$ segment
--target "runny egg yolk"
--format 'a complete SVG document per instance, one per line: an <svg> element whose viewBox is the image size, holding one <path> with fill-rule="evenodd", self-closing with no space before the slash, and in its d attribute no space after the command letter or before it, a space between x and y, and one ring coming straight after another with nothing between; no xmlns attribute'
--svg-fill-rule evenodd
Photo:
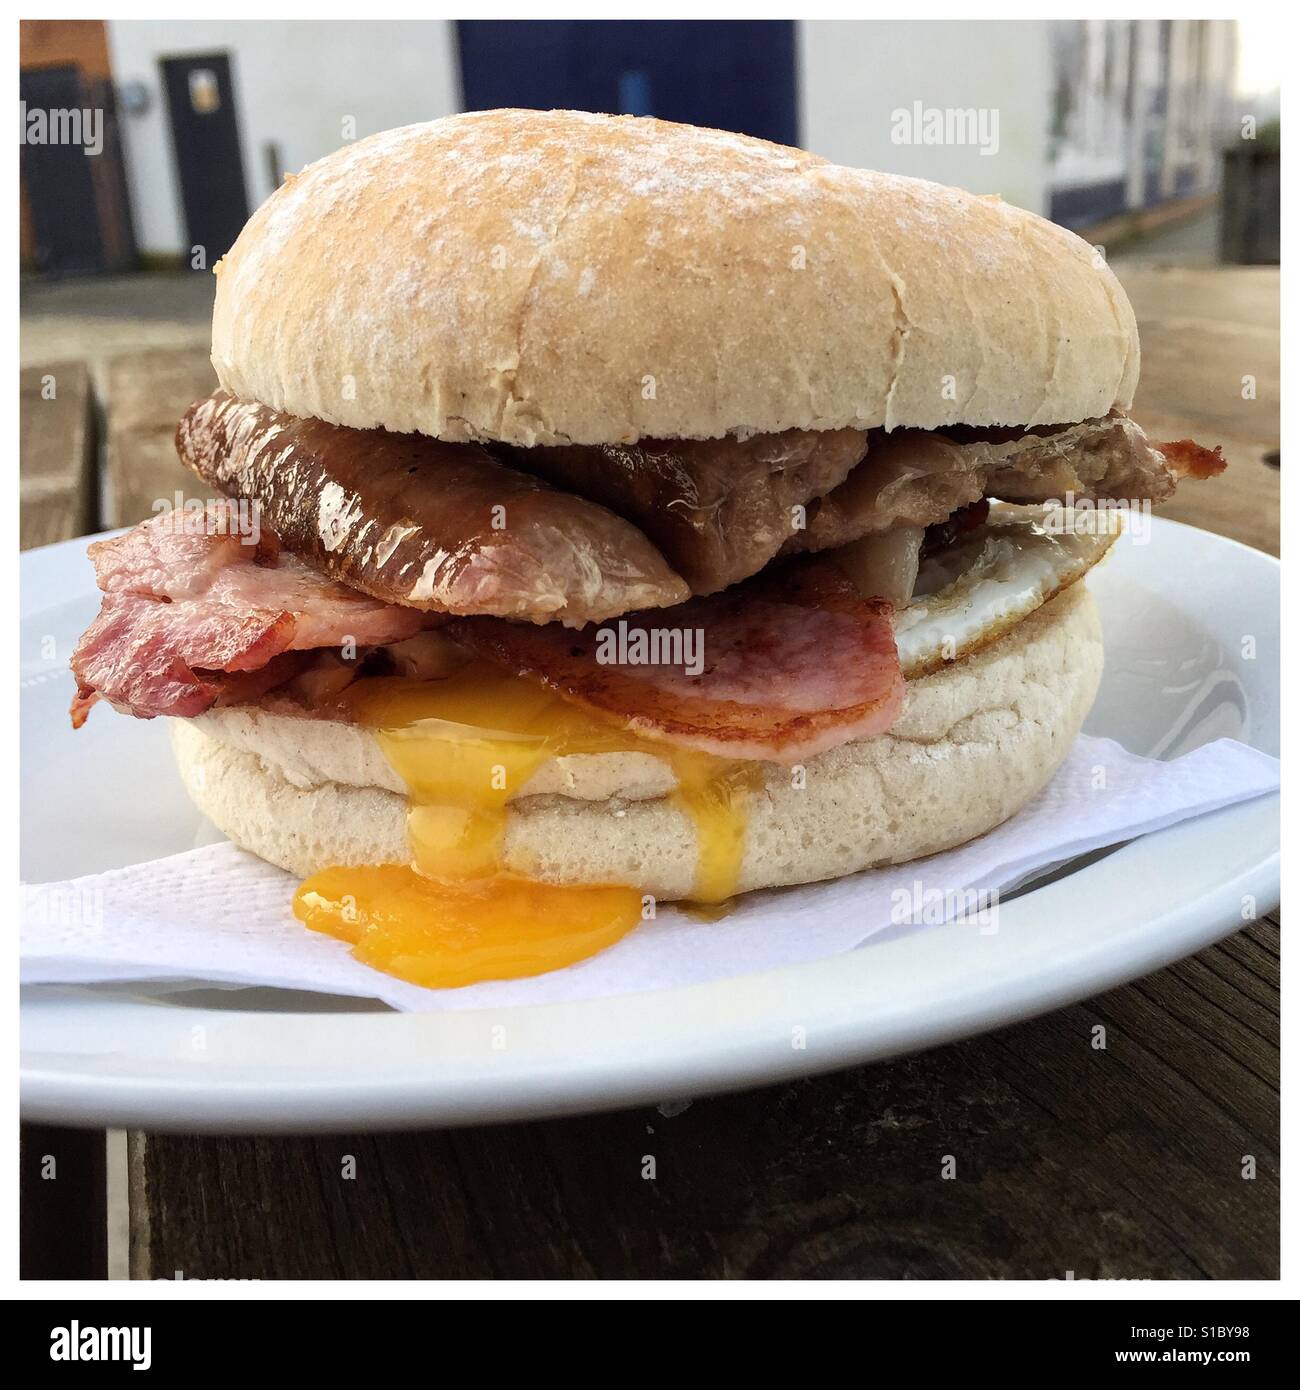
<svg viewBox="0 0 1300 1390"><path fill-rule="evenodd" d="M405 864L329 868L307 880L298 891L294 910L307 926L352 943L354 955L368 966L426 987L452 988L481 981L534 975L579 961L616 943L641 919L641 895L625 887L557 887L505 874L456 882L430 879Z"/></svg>
<svg viewBox="0 0 1300 1390"><path fill-rule="evenodd" d="M612 945L653 912L653 902L632 886L560 886L537 881L502 869L508 803L546 761L563 756L637 751L668 761L677 780L671 799L693 824L699 849L691 900L705 904L721 904L735 892L743 855L750 792L756 781L756 766L647 740L566 701L536 682L477 662L435 682L371 677L358 682L349 694L354 718L373 729L384 753L407 787L410 864L330 868L307 879L295 895L294 912L309 927L346 940L367 965L422 985L444 987L537 974L580 961Z"/></svg>

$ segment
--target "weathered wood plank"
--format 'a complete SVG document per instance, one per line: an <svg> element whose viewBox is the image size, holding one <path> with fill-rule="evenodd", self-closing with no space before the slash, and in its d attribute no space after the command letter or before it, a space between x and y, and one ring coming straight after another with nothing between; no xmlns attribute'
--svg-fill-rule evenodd
<svg viewBox="0 0 1300 1390"><path fill-rule="evenodd" d="M178 460L173 441L179 418L192 402L210 393L217 384L206 350L184 349L125 353L114 358L107 364L108 474L109 508L108 526L130 525L153 514L158 500L172 501L178 491L187 497L203 497L211 494Z"/></svg>
<svg viewBox="0 0 1300 1390"><path fill-rule="evenodd" d="M95 439L90 378L84 362L64 362L22 369L20 376L20 547L26 549L74 537L95 529Z"/></svg>
<svg viewBox="0 0 1300 1390"><path fill-rule="evenodd" d="M1183 487L1174 499L1160 508L1160 515L1217 532L1275 555L1280 553L1280 470L1264 460L1280 451L1280 405L1279 276L1276 267L1217 268L1155 267L1117 263L1115 268L1135 307L1142 343L1141 378L1132 414L1154 439L1194 438L1207 445L1222 444L1230 468L1217 478Z"/></svg>
<svg viewBox="0 0 1300 1390"><path fill-rule="evenodd" d="M1268 921L1146 980L1039 1019L919 1056L731 1097L700 1100L670 1119L653 1108L571 1120L427 1134L276 1139L133 1136L132 1167L150 1243L136 1251L135 1277L383 1278L406 1277L964 1277L1275 1278L1278 1272L1277 1014L1258 1008L1259 975L1240 989L1242 951L1276 945L1277 923ZM1243 1179L1243 1155L1254 1155L1257 1176ZM654 1180L641 1177L647 1154L657 1161ZM1105 1049L1093 1046L1096 1025L1106 1027ZM940 1176L946 1155L956 1163L953 1179ZM342 1176L351 1154L356 1178Z"/></svg>

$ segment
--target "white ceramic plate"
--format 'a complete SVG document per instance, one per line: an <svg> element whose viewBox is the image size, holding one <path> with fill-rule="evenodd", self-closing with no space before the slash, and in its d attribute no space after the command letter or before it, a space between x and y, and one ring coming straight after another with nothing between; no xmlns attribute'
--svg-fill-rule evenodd
<svg viewBox="0 0 1300 1390"><path fill-rule="evenodd" d="M1001 904L999 932L991 937L954 925L876 939L844 957L700 986L568 1005L404 1016L368 1002L264 990L236 990L152 996L142 990L28 990L23 1002L23 1114L47 1122L226 1132L421 1127L570 1113L756 1085L902 1053L1029 1017L1147 973L1229 934L1240 925L1243 897L1252 894L1262 914L1279 901L1278 804L1276 797L1243 804L1126 845ZM1188 527L1156 520L1146 544L1127 536L1090 582L1103 610L1107 672L1087 729L1147 755L1170 757L1225 734L1278 754L1278 564L1261 553ZM112 718L74 739L65 714L73 685L65 664L73 644L98 607L83 540L28 553L22 560L22 876L29 881L64 878L189 849L203 831L173 768L162 723ZM791 1019L805 1028L806 1047L791 1047Z"/></svg>

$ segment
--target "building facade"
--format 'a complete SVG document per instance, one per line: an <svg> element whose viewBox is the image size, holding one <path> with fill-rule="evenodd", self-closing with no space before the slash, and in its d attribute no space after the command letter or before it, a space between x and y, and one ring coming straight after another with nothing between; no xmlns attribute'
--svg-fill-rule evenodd
<svg viewBox="0 0 1300 1390"><path fill-rule="evenodd" d="M105 212L103 186L89 203L67 181L87 182L77 161L34 150L24 161L24 206L42 213L25 221L25 258L45 270L122 268L122 252L202 268L225 249L250 211L272 192L283 175L375 130L490 105L575 106L696 121L799 144L839 162L928 178L1000 196L1083 230L1107 217L1214 191L1231 117L1235 26L1231 21L757 22L542 21L432 22L116 20L23 22L22 57L25 91L83 92L86 102L111 99L123 208ZM108 216L123 225L103 229L99 241L118 248L97 265L69 243L68 228Z"/></svg>

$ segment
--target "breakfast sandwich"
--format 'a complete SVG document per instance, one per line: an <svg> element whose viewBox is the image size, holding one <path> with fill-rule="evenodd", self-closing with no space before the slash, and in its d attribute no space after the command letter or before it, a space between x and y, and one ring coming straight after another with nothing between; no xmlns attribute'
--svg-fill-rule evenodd
<svg viewBox="0 0 1300 1390"><path fill-rule="evenodd" d="M1058 769L1094 700L1103 662L1098 616L1082 579L1116 539L1116 520L1224 467L1218 449L1149 440L1129 414L1139 374L1138 335L1126 294L1094 248L1064 229L992 197L856 169L754 139L642 118L505 110L463 114L359 140L293 176L256 212L218 269L211 353L220 388L181 419L176 445L207 497L90 546L103 607L75 650L75 724L100 700L139 719L167 716L180 772L197 806L235 843L304 879L295 908L307 924L353 941L362 960L431 986L538 972L607 947L670 899L704 904L929 856L980 835L1021 809Z"/></svg>

